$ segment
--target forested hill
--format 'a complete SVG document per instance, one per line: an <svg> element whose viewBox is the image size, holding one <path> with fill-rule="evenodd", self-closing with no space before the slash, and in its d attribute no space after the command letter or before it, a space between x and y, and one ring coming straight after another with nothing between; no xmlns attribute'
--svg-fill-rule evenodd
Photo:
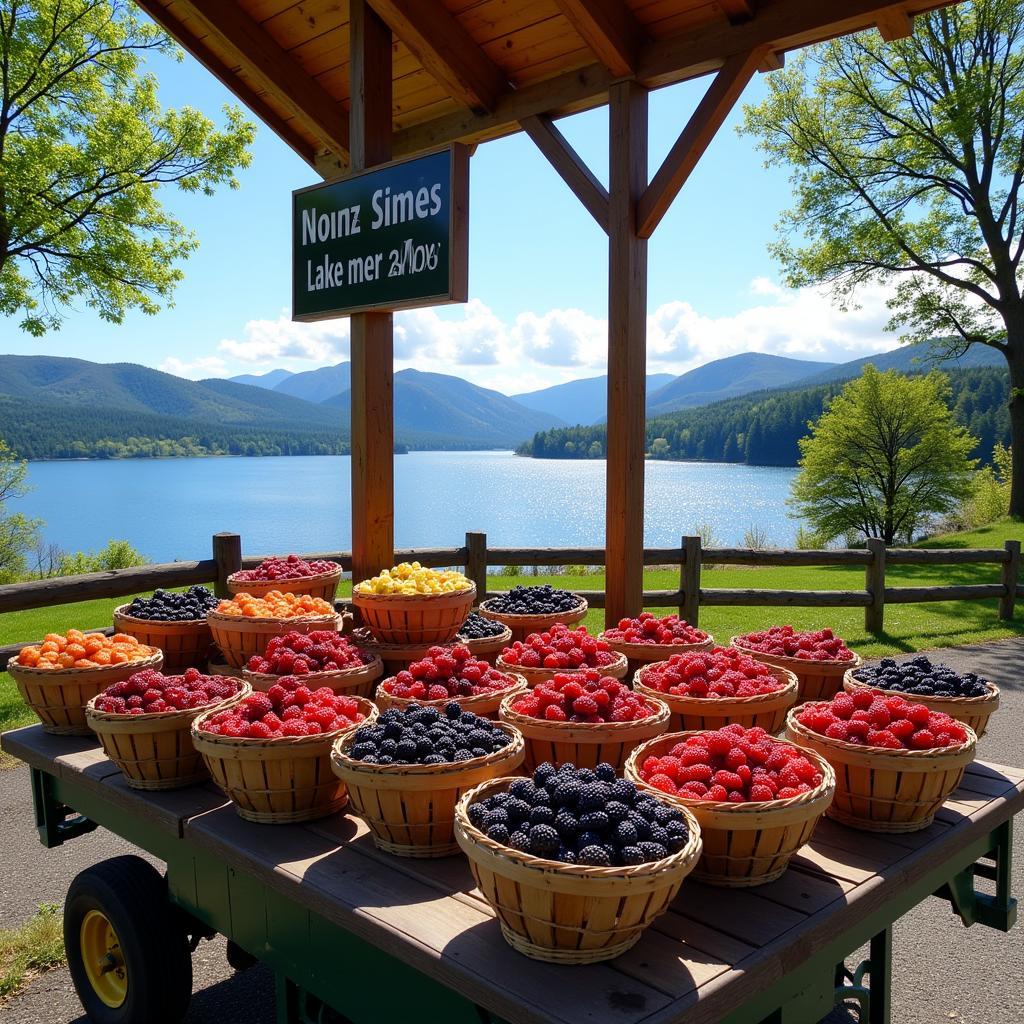
<svg viewBox="0 0 1024 1024"><path fill-rule="evenodd" d="M843 387L837 382L808 388L763 392L655 417L647 420L646 440L649 457L673 460L714 461L771 466L796 466L799 456L798 440L808 433L807 423L819 416L828 400ZM1009 443L1008 380L1006 371L1000 368L978 368L949 372L953 403L957 417L981 441L975 455L988 462L995 442ZM539 433L517 450L518 454L541 458L604 458L606 451L606 430L604 424L553 429Z"/></svg>

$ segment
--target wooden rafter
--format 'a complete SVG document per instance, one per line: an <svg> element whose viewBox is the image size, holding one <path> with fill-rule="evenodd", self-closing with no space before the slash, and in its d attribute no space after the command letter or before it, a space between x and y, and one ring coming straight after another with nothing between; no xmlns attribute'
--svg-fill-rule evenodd
<svg viewBox="0 0 1024 1024"><path fill-rule="evenodd" d="M913 18L905 9L896 7L880 12L876 21L877 28L883 40L889 42L910 37L913 32Z"/></svg>
<svg viewBox="0 0 1024 1024"><path fill-rule="evenodd" d="M325 148L346 157L348 150L348 125L343 107L320 86L273 38L268 32L234 3L219 2L211 3L204 0L177 0L173 13L154 0L140 0L140 5L188 49L195 54L198 43L193 36L190 40L177 19L185 15L189 21L199 25L246 70L247 75L282 106L289 110L314 132ZM230 79L238 80L236 72L230 72L230 78L221 78L234 88ZM251 99L238 95L251 106Z"/></svg>
<svg viewBox="0 0 1024 1024"><path fill-rule="evenodd" d="M455 19L435 0L373 0L373 7L398 38L402 40L429 73L437 79L453 97L472 109L490 111L494 109L497 100L509 87L505 75Z"/></svg>
<svg viewBox="0 0 1024 1024"><path fill-rule="evenodd" d="M607 190L593 174L548 116L532 116L522 120L522 127L584 206L607 233L609 220L609 195Z"/></svg>
<svg viewBox="0 0 1024 1024"><path fill-rule="evenodd" d="M730 22L735 23L748 20L754 16L756 8L756 0L718 0L719 4L723 10Z"/></svg>
<svg viewBox="0 0 1024 1024"><path fill-rule="evenodd" d="M743 90L765 58L765 50L760 47L728 59L716 76L641 198L637 211L637 234L643 238L650 237L737 101Z"/></svg>
<svg viewBox="0 0 1024 1024"><path fill-rule="evenodd" d="M556 0L558 6L597 58L614 76L625 77L634 74L637 58L645 36L624 0Z"/></svg>

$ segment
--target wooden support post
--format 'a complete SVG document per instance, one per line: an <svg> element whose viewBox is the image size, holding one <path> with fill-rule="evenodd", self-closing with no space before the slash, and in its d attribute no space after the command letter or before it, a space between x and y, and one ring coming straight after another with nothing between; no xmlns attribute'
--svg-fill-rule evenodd
<svg viewBox="0 0 1024 1024"><path fill-rule="evenodd" d="M999 617L1003 620L1012 620L1014 616L1021 549L1020 541L1014 540L1007 540L1004 545L1007 555L1006 561L1002 563L1001 581L1005 589L1004 595L999 601Z"/></svg>
<svg viewBox="0 0 1024 1024"><path fill-rule="evenodd" d="M872 559L865 568L865 585L872 602L865 607L865 630L874 633L883 632L884 626L886 560L886 546L881 538L867 538L867 547Z"/></svg>
<svg viewBox="0 0 1024 1024"><path fill-rule="evenodd" d="M393 564L394 555L394 512L393 323L391 313L354 313L351 318L351 481L353 581L358 582ZM362 170L390 160L392 133L392 32L365 0L352 0L350 7L351 98L350 121L351 162L353 170Z"/></svg>
<svg viewBox="0 0 1024 1024"><path fill-rule="evenodd" d="M215 589L216 596L225 597L229 596L227 581L228 576L242 569L241 540L240 535L236 533L225 532L212 535L212 554L217 566L216 572Z"/></svg>
<svg viewBox="0 0 1024 1024"><path fill-rule="evenodd" d="M487 539L485 533L473 532L467 532L465 536L466 556L465 575L475 583L477 592L477 604L487 598Z"/></svg>
<svg viewBox="0 0 1024 1024"><path fill-rule="evenodd" d="M647 274L647 242L637 234L637 205L647 185L648 134L648 91L631 80L611 86L609 118L609 312L606 496L606 625L639 613L643 604L643 583Z"/></svg>
<svg viewBox="0 0 1024 1024"><path fill-rule="evenodd" d="M680 573L680 590L683 594L683 600L679 608L679 616L694 627L698 626L700 597L702 552L701 536L683 536L682 541L683 560Z"/></svg>

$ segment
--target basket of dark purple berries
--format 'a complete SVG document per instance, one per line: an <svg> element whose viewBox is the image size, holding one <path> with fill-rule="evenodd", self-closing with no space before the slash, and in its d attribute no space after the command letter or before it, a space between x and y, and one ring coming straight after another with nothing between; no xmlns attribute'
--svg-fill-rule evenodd
<svg viewBox="0 0 1024 1024"><path fill-rule="evenodd" d="M609 763L590 769L543 763L530 778L501 778L483 783L463 796L455 809L455 837L470 863L475 882L498 918L503 935L512 947L531 958L559 963L582 964L611 959L635 945L648 925L667 909L701 854L700 828L692 815L683 807L673 807L620 778Z"/></svg>
<svg viewBox="0 0 1024 1024"><path fill-rule="evenodd" d="M924 655L919 655L900 664L894 658L883 658L876 666L865 666L848 671L844 679L844 689L851 693L862 688L880 690L888 694L899 694L934 711L940 711L971 727L979 738L984 734L989 719L999 705L999 690L996 685L971 672L959 673L949 666L933 663Z"/></svg>
<svg viewBox="0 0 1024 1024"><path fill-rule="evenodd" d="M455 640L465 645L475 657L482 659L493 665L497 656L512 639L512 631L507 625L472 611L460 628Z"/></svg>
<svg viewBox="0 0 1024 1024"><path fill-rule="evenodd" d="M487 599L479 605L480 615L508 626L512 632L512 640L521 640L531 633L543 630L557 623L571 624L581 620L587 615L588 605L584 598L565 590L554 588L549 585L516 586L506 592Z"/></svg>
<svg viewBox="0 0 1024 1024"><path fill-rule="evenodd" d="M141 643L158 648L164 653L163 668L170 673L192 667L204 668L213 648L212 634L206 614L219 603L212 591L202 586L192 586L182 593L157 589L150 598L136 597L130 603L117 607L112 615L115 631L133 636Z"/></svg>

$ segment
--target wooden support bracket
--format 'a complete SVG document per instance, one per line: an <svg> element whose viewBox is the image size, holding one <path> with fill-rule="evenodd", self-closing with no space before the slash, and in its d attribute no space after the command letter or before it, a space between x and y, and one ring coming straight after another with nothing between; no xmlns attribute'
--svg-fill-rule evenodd
<svg viewBox="0 0 1024 1024"><path fill-rule="evenodd" d="M650 238L678 193L739 98L750 79L764 61L768 52L765 47L759 46L727 59L648 186L638 205L637 216L637 232L641 238Z"/></svg>
<svg viewBox="0 0 1024 1024"><path fill-rule="evenodd" d="M534 115L524 119L519 123L572 191L607 234L609 221L609 193L587 166L548 116Z"/></svg>
<svg viewBox="0 0 1024 1024"><path fill-rule="evenodd" d="M624 0L556 0L559 9L576 30L599 61L616 77L629 77L635 72L640 48L644 40L644 33Z"/></svg>
<svg viewBox="0 0 1024 1024"><path fill-rule="evenodd" d="M896 7L879 12L876 22L877 29L884 41L889 42L906 38L912 35L913 29L913 16L904 9Z"/></svg>

